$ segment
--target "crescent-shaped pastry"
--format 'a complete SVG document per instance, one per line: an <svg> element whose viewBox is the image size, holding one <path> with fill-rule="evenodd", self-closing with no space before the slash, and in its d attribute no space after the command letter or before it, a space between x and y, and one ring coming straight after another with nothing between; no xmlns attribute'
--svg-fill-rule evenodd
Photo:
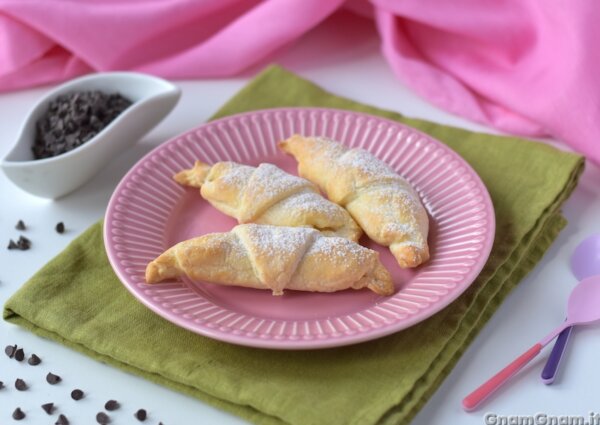
<svg viewBox="0 0 600 425"><path fill-rule="evenodd" d="M327 195L330 200L346 208L351 215L372 240L389 248L401 267L415 267L429 259L429 252L427 240L429 226L427 213L420 200L419 196L407 181L392 170L389 166L363 149L349 149L341 144L330 139L319 137L304 137L295 135L279 144L282 150L294 156L298 162L299 174L318 185Z"/></svg>
<svg viewBox="0 0 600 425"><path fill-rule="evenodd" d="M175 181L183 185L199 188L201 196L222 212L237 219L239 223L254 223L296 227L313 227L328 236L338 236L357 241L363 232L346 210L324 198L314 184L305 179L291 175L271 164L260 164L257 168L232 162L221 162L211 165L197 161L192 169L184 170L174 176Z"/></svg>
<svg viewBox="0 0 600 425"><path fill-rule="evenodd" d="M390 295L395 291L390 274L381 263L377 252L344 238L323 236L320 232L310 228L273 226L253 224L236 225L231 232L209 234L179 243L169 249L146 266L146 283L153 283L185 276L197 281L206 281L219 284L271 290L274 295L281 295L285 289L318 292L332 292L351 288L356 289L367 288L381 295Z"/></svg>

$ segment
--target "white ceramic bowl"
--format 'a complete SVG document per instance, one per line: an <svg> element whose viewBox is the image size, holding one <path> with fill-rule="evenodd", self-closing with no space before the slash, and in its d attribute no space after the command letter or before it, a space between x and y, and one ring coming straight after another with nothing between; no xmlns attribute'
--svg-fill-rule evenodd
<svg viewBox="0 0 600 425"><path fill-rule="evenodd" d="M0 165L7 177L23 190L38 196L48 198L57 198L67 194L84 184L108 164L116 155L135 144L139 139L161 121L173 108L179 100L181 93L178 87L162 79L143 74L127 72L111 72L94 74L73 80L57 87L42 98L29 113L23 125L18 139L12 150L5 156ZM71 92L98 90L108 93L118 92L132 101L132 105L89 141L70 151L54 157L34 160L32 149L37 121L47 110L49 102L55 99L59 95Z"/></svg>

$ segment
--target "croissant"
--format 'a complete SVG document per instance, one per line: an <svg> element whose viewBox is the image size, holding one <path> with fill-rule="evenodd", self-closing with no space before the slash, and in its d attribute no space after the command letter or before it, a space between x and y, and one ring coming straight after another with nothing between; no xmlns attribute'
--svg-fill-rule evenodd
<svg viewBox="0 0 600 425"><path fill-rule="evenodd" d="M367 288L381 295L390 295L395 291L390 274L381 263L377 252L344 238L323 236L320 232L310 228L273 226L253 224L243 224L235 227L230 232L208 234L176 244L147 265L145 278L147 283L154 283L184 275L196 281L207 281L219 284L271 290L274 295L281 295L285 289L318 292L332 292L351 288L356 289Z"/></svg>
<svg viewBox="0 0 600 425"><path fill-rule="evenodd" d="M175 181L183 185L200 188L201 196L222 212L237 219L239 223L255 223L294 227L307 226L322 231L325 235L343 237L357 242L363 232L346 210L322 197L315 185L307 180L287 173L272 164L260 164L257 168L232 162L219 162L211 166L198 160L192 169L182 171L174 176Z"/></svg>
<svg viewBox="0 0 600 425"><path fill-rule="evenodd" d="M327 195L330 200L346 208L351 215L370 238L380 244L388 246L401 267L415 267L429 259L429 251L427 240L429 223L427 213L420 200L418 195L408 182L396 173L386 164L364 150L346 148L342 144L326 138L304 137L296 135L278 144L281 149L295 157L299 164L298 169L300 175L317 184Z"/></svg>

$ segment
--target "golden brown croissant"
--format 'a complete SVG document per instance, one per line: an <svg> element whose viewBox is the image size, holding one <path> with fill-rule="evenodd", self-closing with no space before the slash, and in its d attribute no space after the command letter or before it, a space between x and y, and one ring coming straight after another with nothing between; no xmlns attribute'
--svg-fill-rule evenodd
<svg viewBox="0 0 600 425"><path fill-rule="evenodd" d="M298 169L300 175L317 184L327 195L330 200L346 208L368 236L376 242L389 247L401 267L415 267L429 259L429 251L427 241L429 223L427 214L417 194L407 181L402 178L383 162L364 150L358 149L349 149L337 142L324 138L304 137L295 135L279 144L280 148L295 157L299 164Z"/></svg>
<svg viewBox="0 0 600 425"><path fill-rule="evenodd" d="M273 295L281 295L285 289L319 292L332 292L350 288L359 289L366 287L380 295L390 295L395 291L390 274L380 262L378 253L346 239L337 237L326 237L314 229L298 227L286 227L252 224L243 224L226 233L213 233L182 242L172 247L148 264L146 270L146 282L153 283L186 275L194 281L207 281L220 284L272 290Z"/></svg>
<svg viewBox="0 0 600 425"><path fill-rule="evenodd" d="M272 164L261 164L257 168L231 162L220 162L210 165L197 161L192 169L180 171L174 178L179 184L200 188L201 196L222 212L237 219L239 223L255 223L294 227L309 226L321 231L326 235L344 237L356 242L363 232L346 210L322 197L315 185L307 180L287 173Z"/></svg>

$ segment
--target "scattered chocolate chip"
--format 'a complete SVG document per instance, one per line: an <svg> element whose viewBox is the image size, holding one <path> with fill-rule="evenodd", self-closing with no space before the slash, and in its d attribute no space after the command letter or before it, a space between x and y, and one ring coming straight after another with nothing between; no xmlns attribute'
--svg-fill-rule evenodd
<svg viewBox="0 0 600 425"><path fill-rule="evenodd" d="M21 230L22 231L26 230L26 226L23 220L19 220L15 227L17 230Z"/></svg>
<svg viewBox="0 0 600 425"><path fill-rule="evenodd" d="M83 391L79 389L76 389L71 392L71 398L76 401L77 401L81 400L84 396L84 392Z"/></svg>
<svg viewBox="0 0 600 425"><path fill-rule="evenodd" d="M18 246L11 238L10 240L7 248L10 250L17 249L18 247Z"/></svg>
<svg viewBox="0 0 600 425"><path fill-rule="evenodd" d="M20 391L24 391L28 389L28 387L25 381L19 378L15 380L15 388Z"/></svg>
<svg viewBox="0 0 600 425"><path fill-rule="evenodd" d="M104 407L105 407L106 410L111 411L117 410L120 406L120 404L115 400L110 400L106 402Z"/></svg>
<svg viewBox="0 0 600 425"><path fill-rule="evenodd" d="M46 381L51 385L54 385L58 383L62 380L61 377L52 373L48 373L46 377Z"/></svg>
<svg viewBox="0 0 600 425"><path fill-rule="evenodd" d="M140 421L145 421L147 417L147 413L146 410L142 409L139 409L135 414L134 416Z"/></svg>
<svg viewBox="0 0 600 425"><path fill-rule="evenodd" d="M24 351L22 348L18 348L15 352L14 357L16 360L20 362L24 360L25 356Z"/></svg>
<svg viewBox="0 0 600 425"><path fill-rule="evenodd" d="M60 414L57 421L56 420L55 425L69 425L69 422L66 416L62 414Z"/></svg>
<svg viewBox="0 0 600 425"><path fill-rule="evenodd" d="M65 229L64 223L62 222L60 222L56 224L55 230L60 234L64 233Z"/></svg>
<svg viewBox="0 0 600 425"><path fill-rule="evenodd" d="M44 411L49 415L50 415L53 413L54 409L54 404L52 403L46 403L41 406Z"/></svg>
<svg viewBox="0 0 600 425"><path fill-rule="evenodd" d="M31 245L31 241L27 238L23 236L20 236L17 242L17 248L20 250L26 250L30 249Z"/></svg>
<svg viewBox="0 0 600 425"><path fill-rule="evenodd" d="M14 346L9 345L5 347L5 353L9 358L13 358L17 349L17 345L12 345Z"/></svg>
<svg viewBox="0 0 600 425"><path fill-rule="evenodd" d="M109 94L98 91L83 91L65 94L58 96L49 102L48 108L45 113L36 123L36 131L34 144L32 150L36 159L51 157L67 152L81 145L91 139L97 134L122 112L131 105L131 101L117 93Z"/></svg>
<svg viewBox="0 0 600 425"><path fill-rule="evenodd" d="M26 416L24 412L19 408L16 408L12 414L13 419L18 420L22 420Z"/></svg>
<svg viewBox="0 0 600 425"><path fill-rule="evenodd" d="M36 366L40 364L41 363L41 359L35 354L32 354L28 360L28 364L34 366Z"/></svg>
<svg viewBox="0 0 600 425"><path fill-rule="evenodd" d="M107 414L103 412L99 412L96 416L96 420L99 424L104 425L110 423L110 418Z"/></svg>

